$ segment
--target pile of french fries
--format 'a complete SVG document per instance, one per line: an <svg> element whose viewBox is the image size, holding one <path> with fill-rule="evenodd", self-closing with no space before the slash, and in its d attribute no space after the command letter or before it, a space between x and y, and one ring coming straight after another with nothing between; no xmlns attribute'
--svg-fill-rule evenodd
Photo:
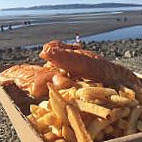
<svg viewBox="0 0 142 142"><path fill-rule="evenodd" d="M92 141L98 142L115 138L128 135L142 131L142 106L140 105L138 100L136 100L134 91L124 86L120 86L114 89L110 88L106 88L100 83L91 83L83 81L77 83L81 85L78 88L74 87L68 89L62 90L58 90L50 83L48 83L49 93L49 100L41 102L39 105L31 105L30 108L31 114L27 117L31 123L38 132L43 138L47 142L94 142Z"/></svg>

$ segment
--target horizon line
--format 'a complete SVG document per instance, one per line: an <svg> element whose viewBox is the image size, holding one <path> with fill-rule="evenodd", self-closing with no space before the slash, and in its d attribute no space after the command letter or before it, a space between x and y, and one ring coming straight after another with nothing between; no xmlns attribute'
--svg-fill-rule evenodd
<svg viewBox="0 0 142 142"><path fill-rule="evenodd" d="M104 4L111 4L109 3L114 4L123 4L136 5L142 5L141 3L133 3L119 2L106 2L102 3L93 3L95 4L91 3L79 3L65 4L55 4L51 5L53 4L47 5L36 5L24 7L25 6L21 7L22 6L18 7L14 7L4 8L1 9L0 7L0 10L10 9L23 8L30 8L34 7L47 6L54 6L67 5L78 5L76 4L85 5L91 5Z"/></svg>

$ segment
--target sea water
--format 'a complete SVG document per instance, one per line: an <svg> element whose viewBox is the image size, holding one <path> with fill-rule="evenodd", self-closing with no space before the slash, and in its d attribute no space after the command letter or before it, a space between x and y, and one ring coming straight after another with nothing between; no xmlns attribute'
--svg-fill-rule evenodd
<svg viewBox="0 0 142 142"><path fill-rule="evenodd" d="M139 26L134 26L123 28L122 28L115 30L107 32L94 35L87 36L81 37L80 38L81 41L89 42L92 41L112 41L119 40L128 39L132 39L137 38L142 39L142 25L137 25ZM65 42L71 43L75 42L74 38L73 40L68 40Z"/></svg>
<svg viewBox="0 0 142 142"><path fill-rule="evenodd" d="M9 10L5 11L0 10L0 19L7 18L5 19L18 17L21 18L26 16L30 17L44 15L53 15L66 14L70 14L85 13L89 13L93 12L100 13L109 13L111 14L112 12L129 11L142 10L142 7L119 7L117 8L91 8L75 9L64 9L48 10L21 10L15 11L17 10L7 11Z"/></svg>

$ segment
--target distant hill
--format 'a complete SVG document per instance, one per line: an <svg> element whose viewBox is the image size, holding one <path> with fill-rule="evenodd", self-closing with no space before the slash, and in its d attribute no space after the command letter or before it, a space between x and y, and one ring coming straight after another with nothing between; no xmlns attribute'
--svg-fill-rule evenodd
<svg viewBox="0 0 142 142"><path fill-rule="evenodd" d="M29 8L22 7L14 8L2 9L3 11L18 10L45 10L60 9L72 9L87 8L109 8L124 7L138 7L142 6L142 5L138 4L130 4L114 3L104 3L100 4L77 4L61 5L52 5L46 6L48 5L39 6L27 7Z"/></svg>

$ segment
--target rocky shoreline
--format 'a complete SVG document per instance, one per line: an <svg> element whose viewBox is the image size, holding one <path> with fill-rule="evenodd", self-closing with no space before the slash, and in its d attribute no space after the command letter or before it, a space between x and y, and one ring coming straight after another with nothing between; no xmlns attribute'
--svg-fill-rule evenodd
<svg viewBox="0 0 142 142"><path fill-rule="evenodd" d="M141 69L142 65L138 62L140 62L140 58L142 55L142 39L129 39L127 40L109 41L105 41L99 42L93 41L86 44L87 43L83 42L83 49L91 50L92 51L98 54L99 54L105 58L106 58L111 61L118 63L125 62L127 63L127 61L130 62L134 62L137 67L137 63ZM7 65L11 65L24 63L35 64L42 64L46 62L38 57L39 54L42 49L42 46L39 46L41 45L30 48L17 47L2 49L0 49L0 66Z"/></svg>
<svg viewBox="0 0 142 142"><path fill-rule="evenodd" d="M103 42L93 42L93 41L84 46L86 50L87 49L93 51L96 53L101 55L107 59L113 62L120 64L125 67L133 71L140 73L142 73L142 61L141 63L142 57L142 39L130 39L126 40L111 41Z"/></svg>
<svg viewBox="0 0 142 142"><path fill-rule="evenodd" d="M126 40L122 40L118 41L97 42L93 41L88 43L88 44L83 43L83 48L86 49L90 50L96 53L101 55L109 60L122 65L136 72L141 73L142 73L142 61L141 63L142 57L142 39L130 39ZM0 65L1 67L5 66L9 66L11 65L24 63L35 64L44 64L42 63L46 62L39 58L39 54L42 49L42 46L41 46L29 49L26 48L24 49L20 47L12 48L0 49ZM20 141L12 125L3 108L0 103L0 141L5 142L20 142Z"/></svg>
<svg viewBox="0 0 142 142"><path fill-rule="evenodd" d="M108 59L112 61L113 60L119 60L123 58L123 59L136 57L141 56L142 52L142 39L130 39L126 40L122 40L112 41L96 42L95 41L89 42L86 46L85 44L85 48L95 52L102 55L103 56Z"/></svg>

